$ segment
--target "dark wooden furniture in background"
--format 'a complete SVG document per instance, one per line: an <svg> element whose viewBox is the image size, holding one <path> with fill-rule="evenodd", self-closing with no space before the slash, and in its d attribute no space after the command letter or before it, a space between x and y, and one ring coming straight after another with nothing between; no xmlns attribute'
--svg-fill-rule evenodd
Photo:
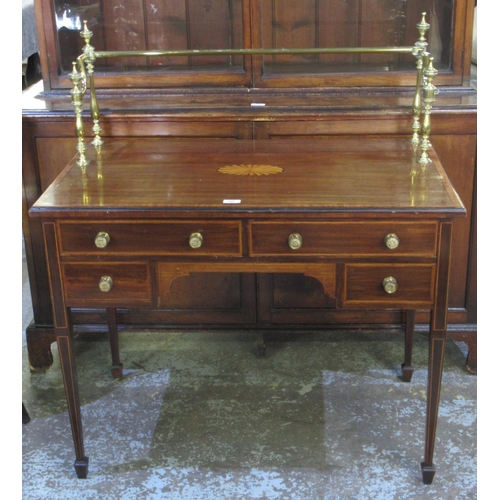
<svg viewBox="0 0 500 500"><path fill-rule="evenodd" d="M470 344L469 367L475 370L476 309L475 208L476 150L476 92L469 87L473 10L473 0L425 0L410 3L388 0L365 0L342 2L335 0L212 0L205 2L166 0L159 3L158 19L138 1L119 2L127 7L126 14L115 19L109 17L117 2L36 0L44 88L35 105L25 103L23 114L23 225L35 320L26 331L31 369L46 370L52 363L51 345L55 337L41 226L38 220L28 220L27 211L62 169L74 151L74 113L70 104L68 72L83 43L79 36L81 19L89 19L97 49L173 48L299 47L303 46L413 44L417 37L415 26L423 9L431 12L429 42L440 73L435 82L440 91L433 114L432 143L469 214L455 223L448 319L450 335ZM171 141L188 138L249 139L321 138L331 141L339 137L364 139L409 136L414 78L413 61L375 56L370 59L339 55L325 57L256 57L141 61L139 67L133 59L106 61L96 71L96 79L100 91L101 119L104 139L141 137L146 142L158 137ZM337 310L313 278L287 274L261 275L230 273L218 276L217 295L206 293L210 288L203 274L178 279L168 301L161 309L119 309L117 318L121 327L184 326L267 328L319 328L399 325L403 320L401 312ZM99 329L106 325L107 312L75 308L72 313L76 331ZM424 309L416 312L417 329L426 330L430 313ZM119 30L107 29L118 19Z"/></svg>
<svg viewBox="0 0 500 500"><path fill-rule="evenodd" d="M25 407L24 403L22 403L22 423L25 424L29 423L31 419L27 410Z"/></svg>
<svg viewBox="0 0 500 500"><path fill-rule="evenodd" d="M108 308L114 370L120 365L114 309L142 307L153 312L169 306L176 293L176 284L195 274L214 277L237 273L261 276L275 273L308 276L317 282L330 307L336 310L431 310L425 448L422 472L424 483L431 484L436 470L433 460L447 324L449 282L453 221L466 213L436 154L431 150L432 163L421 166L408 139L366 139L253 141L209 140L171 142L133 138L105 143L101 153L89 152L90 164L82 170L73 160L30 210L30 215L40 222L44 238L57 340L76 455L75 468L79 478L87 477L89 459L85 456L73 343L71 307ZM251 175L257 168L262 175Z"/></svg>

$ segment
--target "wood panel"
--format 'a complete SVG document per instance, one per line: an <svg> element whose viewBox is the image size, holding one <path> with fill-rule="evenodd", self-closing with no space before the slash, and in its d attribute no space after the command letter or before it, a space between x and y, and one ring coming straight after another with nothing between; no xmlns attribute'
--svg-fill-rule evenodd
<svg viewBox="0 0 500 500"><path fill-rule="evenodd" d="M233 25L233 18L231 10L231 2L227 0L206 0L202 2L195 0L188 0L187 5L189 18L188 31L188 40L189 48L193 50L233 48L232 43L236 41L236 48L241 46L241 28L237 31L238 35L235 36ZM190 60L191 65L200 65L205 66L209 64L214 64L229 65L229 58L226 56L208 56L201 59L193 56Z"/></svg>
<svg viewBox="0 0 500 500"><path fill-rule="evenodd" d="M260 23L260 38L254 38L265 47L281 48L320 47L378 47L413 46L420 36L416 27L421 20L423 11L427 13L427 20L431 25L431 29L426 35L437 67L449 70L451 63L451 40L445 35L453 30L449 4L439 4L435 9L433 0L421 0L414 2L404 2L400 0L322 0L295 2L280 0L261 0L257 16ZM272 81L276 83L279 76L285 79L291 74L302 75L311 83L313 74L318 78L321 74L340 73L411 71L415 66L414 56L392 54L344 55L304 56L269 56L259 59L255 73L257 86ZM259 80L261 74L274 80ZM335 79L335 85L342 85L341 80ZM373 78L391 78L378 75ZM331 76L322 82L331 80ZM353 74L348 79L355 78Z"/></svg>
<svg viewBox="0 0 500 500"><path fill-rule="evenodd" d="M186 0L159 0L154 2L154 8L152 7L146 11L146 18L148 34L148 50L184 50L189 48L188 41ZM148 62L152 65L185 66L188 62L188 57L171 57L169 58L151 58Z"/></svg>
<svg viewBox="0 0 500 500"><path fill-rule="evenodd" d="M361 3L359 42L359 46L368 47L386 47L403 45L405 38L406 27L404 11L406 2L402 2L399 0L362 0ZM372 64L377 63L387 64L390 70L390 66L399 62L399 55L395 54L378 54L376 55L361 55L361 62ZM418 38L418 33L415 28L413 35L414 41L409 45L413 45ZM410 30L414 30L413 25Z"/></svg>
<svg viewBox="0 0 500 500"><path fill-rule="evenodd" d="M263 2L261 13L261 17L264 47L280 48L281 47L288 48L317 47L317 19L316 14L317 0L276 0L272 2ZM294 62L302 60L306 61L311 57L306 55L302 56L295 56L285 55L278 58L273 57L265 58L265 60L273 60L275 63L278 59L281 63Z"/></svg>
<svg viewBox="0 0 500 500"><path fill-rule="evenodd" d="M55 178L62 170L66 163L65 158L71 157L76 154L75 143L74 138L36 138L36 148L38 164L44 166L40 171L40 195L52 183Z"/></svg>
<svg viewBox="0 0 500 500"><path fill-rule="evenodd" d="M106 50L111 51L135 50L140 51L147 50L144 10L143 9L143 0L107 0L101 4L106 44ZM144 58L133 57L135 58L125 58L113 59L111 65L114 67L120 67L127 69L136 66L145 66L146 62Z"/></svg>
<svg viewBox="0 0 500 500"><path fill-rule="evenodd" d="M453 226L453 237L449 294L449 307L453 308L466 309L468 292L467 286L468 278L470 245L473 235L471 231L472 221L475 214L473 208L473 201L475 172L476 149L477 137L473 135L462 135L458 136L446 135L435 135L432 139L432 143L437 151L449 177L467 209L467 217L460 220L456 220Z"/></svg>
<svg viewBox="0 0 500 500"><path fill-rule="evenodd" d="M328 1L320 1L318 7L318 47L356 47L359 43L358 30L359 8L360 8L359 1L351 2L347 2L343 0L332 0ZM358 57L355 55L348 55L335 54L331 55L324 55L319 57L320 63L337 64L345 64L357 62ZM337 22L334 28L330 20L336 19L342 19L342 22Z"/></svg>
<svg viewBox="0 0 500 500"><path fill-rule="evenodd" d="M206 273L192 273L188 276L180 276L170 285L169 294L160 295L159 300L159 307L166 309L190 311L215 311L233 310L242 311L247 304L242 303L242 296L244 296L242 289L243 284L241 275L234 273L214 273L210 275L208 280Z"/></svg>

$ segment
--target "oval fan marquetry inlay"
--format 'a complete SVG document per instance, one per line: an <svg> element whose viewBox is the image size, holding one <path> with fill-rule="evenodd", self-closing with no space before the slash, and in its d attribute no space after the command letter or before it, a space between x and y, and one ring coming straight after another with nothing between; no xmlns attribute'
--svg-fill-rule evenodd
<svg viewBox="0 0 500 500"><path fill-rule="evenodd" d="M256 165L252 164L246 165L238 165L234 164L236 165L231 165L222 167L218 169L219 172L224 174L235 175L250 176L254 175L258 176L275 174L283 172L283 168L281 167L270 165Z"/></svg>

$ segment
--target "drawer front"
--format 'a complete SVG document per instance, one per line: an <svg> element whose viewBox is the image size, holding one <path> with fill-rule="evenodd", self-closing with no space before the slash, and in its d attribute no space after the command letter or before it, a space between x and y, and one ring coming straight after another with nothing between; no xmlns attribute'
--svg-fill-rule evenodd
<svg viewBox="0 0 500 500"><path fill-rule="evenodd" d="M64 285L66 305L70 307L101 307L121 305L127 306L142 305L151 305L152 300L151 279L148 263L104 263L63 263L62 268L62 277Z"/></svg>
<svg viewBox="0 0 500 500"><path fill-rule="evenodd" d="M116 254L129 255L171 255L194 256L206 255L223 256L241 256L242 252L241 235L241 223L237 221L179 221L157 222L110 222L75 222L59 224L60 250L61 255L81 254L106 255Z"/></svg>
<svg viewBox="0 0 500 500"><path fill-rule="evenodd" d="M344 307L388 307L407 308L430 307L434 299L435 266L423 264L347 264L345 268L343 302Z"/></svg>
<svg viewBox="0 0 500 500"><path fill-rule="evenodd" d="M435 256L437 241L437 223L391 222L296 222L286 222L251 222L251 255L256 256L358 256ZM300 244L299 248L292 249L290 245L294 246L298 240Z"/></svg>

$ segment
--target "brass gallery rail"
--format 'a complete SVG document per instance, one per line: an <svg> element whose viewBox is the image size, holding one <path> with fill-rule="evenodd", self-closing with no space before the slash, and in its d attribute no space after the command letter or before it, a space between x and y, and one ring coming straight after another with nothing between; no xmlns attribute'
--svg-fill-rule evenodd
<svg viewBox="0 0 500 500"><path fill-rule="evenodd" d="M86 20L81 35L85 41L83 52L73 64L73 69L69 77L73 84L71 95L76 117L77 150L79 154L78 165L83 169L89 162L86 156L85 134L82 114L83 96L90 87L90 111L93 122L92 130L94 135L92 143L98 150L103 144L99 119L99 111L94 78L94 62L99 58L136 57L157 57L194 56L199 57L215 55L242 56L320 54L386 53L411 54L416 58L416 81L413 105L412 143L415 150L419 147L421 152L419 162L425 164L431 162L428 151L431 146L429 138L431 129L430 115L435 96L435 87L432 82L438 71L433 66L433 58L427 50L428 45L425 35L431 26L426 22L424 11L421 21L416 25L420 36L414 46L390 47L366 47L300 48L296 49L274 48L219 49L205 50L165 50L143 51L96 51L90 43L93 33L88 29Z"/></svg>

